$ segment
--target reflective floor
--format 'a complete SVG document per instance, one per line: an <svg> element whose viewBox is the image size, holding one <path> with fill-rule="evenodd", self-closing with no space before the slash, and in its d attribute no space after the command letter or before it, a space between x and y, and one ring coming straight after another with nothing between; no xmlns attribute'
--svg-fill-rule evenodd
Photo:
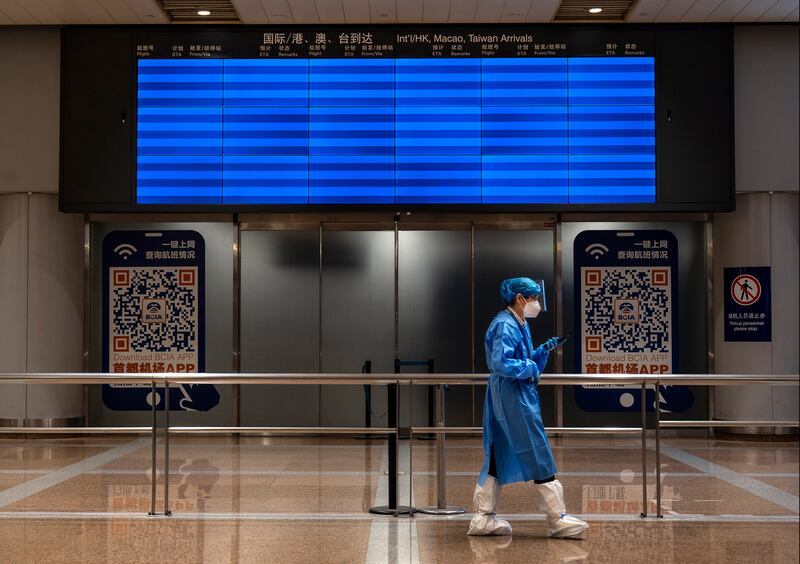
<svg viewBox="0 0 800 564"><path fill-rule="evenodd" d="M148 438L113 437L16 439L0 438L0 562L344 562L798 562L800 468L798 443L673 438L662 441L662 519L638 517L643 507L640 443L636 440L599 438L552 440L568 510L592 524L585 541L547 540L545 518L537 511L534 490L524 483L506 487L498 512L511 521L515 534L510 538L468 538L465 534L470 513L449 517L380 517L367 513L369 506L387 503L387 448L384 442L349 439L173 438L170 446L169 517L147 517L151 504L151 452ZM436 504L435 455L432 441L400 442L400 501L420 507ZM476 475L483 461L478 439L448 439L446 503L470 508ZM648 451L647 512L655 514L655 452ZM156 484L157 511L163 512L164 476L159 473Z"/></svg>

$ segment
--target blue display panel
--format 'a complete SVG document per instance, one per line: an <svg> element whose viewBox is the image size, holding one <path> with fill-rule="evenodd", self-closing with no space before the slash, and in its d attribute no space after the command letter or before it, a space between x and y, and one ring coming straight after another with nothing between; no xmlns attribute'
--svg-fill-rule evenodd
<svg viewBox="0 0 800 564"><path fill-rule="evenodd" d="M606 204L655 202L655 108L654 61L653 57L451 58L192 59L138 59L137 194L138 204L404 204Z"/></svg>

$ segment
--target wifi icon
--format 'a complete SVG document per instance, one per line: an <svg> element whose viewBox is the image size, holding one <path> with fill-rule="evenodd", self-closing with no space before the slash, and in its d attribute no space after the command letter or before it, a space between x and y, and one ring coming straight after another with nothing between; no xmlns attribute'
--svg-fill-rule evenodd
<svg viewBox="0 0 800 564"><path fill-rule="evenodd" d="M603 255L609 252L609 248L602 244L598 243L593 243L586 247L585 251L595 258L596 261Z"/></svg>
<svg viewBox="0 0 800 564"><path fill-rule="evenodd" d="M123 258L123 260L127 260L128 257L137 252L137 248L130 244L121 244L114 248L114 253Z"/></svg>

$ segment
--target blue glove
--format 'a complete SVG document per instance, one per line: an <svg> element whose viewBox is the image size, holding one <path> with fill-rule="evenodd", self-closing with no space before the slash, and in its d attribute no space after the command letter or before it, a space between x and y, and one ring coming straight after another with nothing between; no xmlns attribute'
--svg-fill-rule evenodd
<svg viewBox="0 0 800 564"><path fill-rule="evenodd" d="M540 373L544 371L544 368L547 362L549 355L548 351L545 349L544 345L540 345L539 347L534 350L530 359L534 362Z"/></svg>
<svg viewBox="0 0 800 564"><path fill-rule="evenodd" d="M552 337L545 342L540 346L543 347L549 352L549 351L554 349L558 346L559 342L559 338L557 337Z"/></svg>
<svg viewBox="0 0 800 564"><path fill-rule="evenodd" d="M560 340L556 337L552 337L539 346L534 352L532 358L541 372L543 372L549 358L550 349L555 348Z"/></svg>
<svg viewBox="0 0 800 564"><path fill-rule="evenodd" d="M534 386L538 384L541 378L541 372L538 367L538 363L534 360L532 365L530 366L532 374L530 381Z"/></svg>

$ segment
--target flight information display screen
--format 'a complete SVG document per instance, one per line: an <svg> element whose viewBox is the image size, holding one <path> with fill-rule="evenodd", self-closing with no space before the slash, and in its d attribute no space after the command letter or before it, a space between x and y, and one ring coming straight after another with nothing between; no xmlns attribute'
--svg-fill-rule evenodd
<svg viewBox="0 0 800 564"><path fill-rule="evenodd" d="M499 37L447 35L449 42L435 43L436 36L413 44L413 52L403 57L402 34L372 45L376 51L332 33L319 44L319 33L284 45L264 33L255 56L241 57L242 50L220 46L220 40L156 47L144 40L138 44L136 198L138 204L267 205L586 204L654 203L656 199L655 122L655 57L635 44L604 43L603 47L572 49L565 43L536 43L533 37L514 36L516 44L499 46Z"/></svg>

